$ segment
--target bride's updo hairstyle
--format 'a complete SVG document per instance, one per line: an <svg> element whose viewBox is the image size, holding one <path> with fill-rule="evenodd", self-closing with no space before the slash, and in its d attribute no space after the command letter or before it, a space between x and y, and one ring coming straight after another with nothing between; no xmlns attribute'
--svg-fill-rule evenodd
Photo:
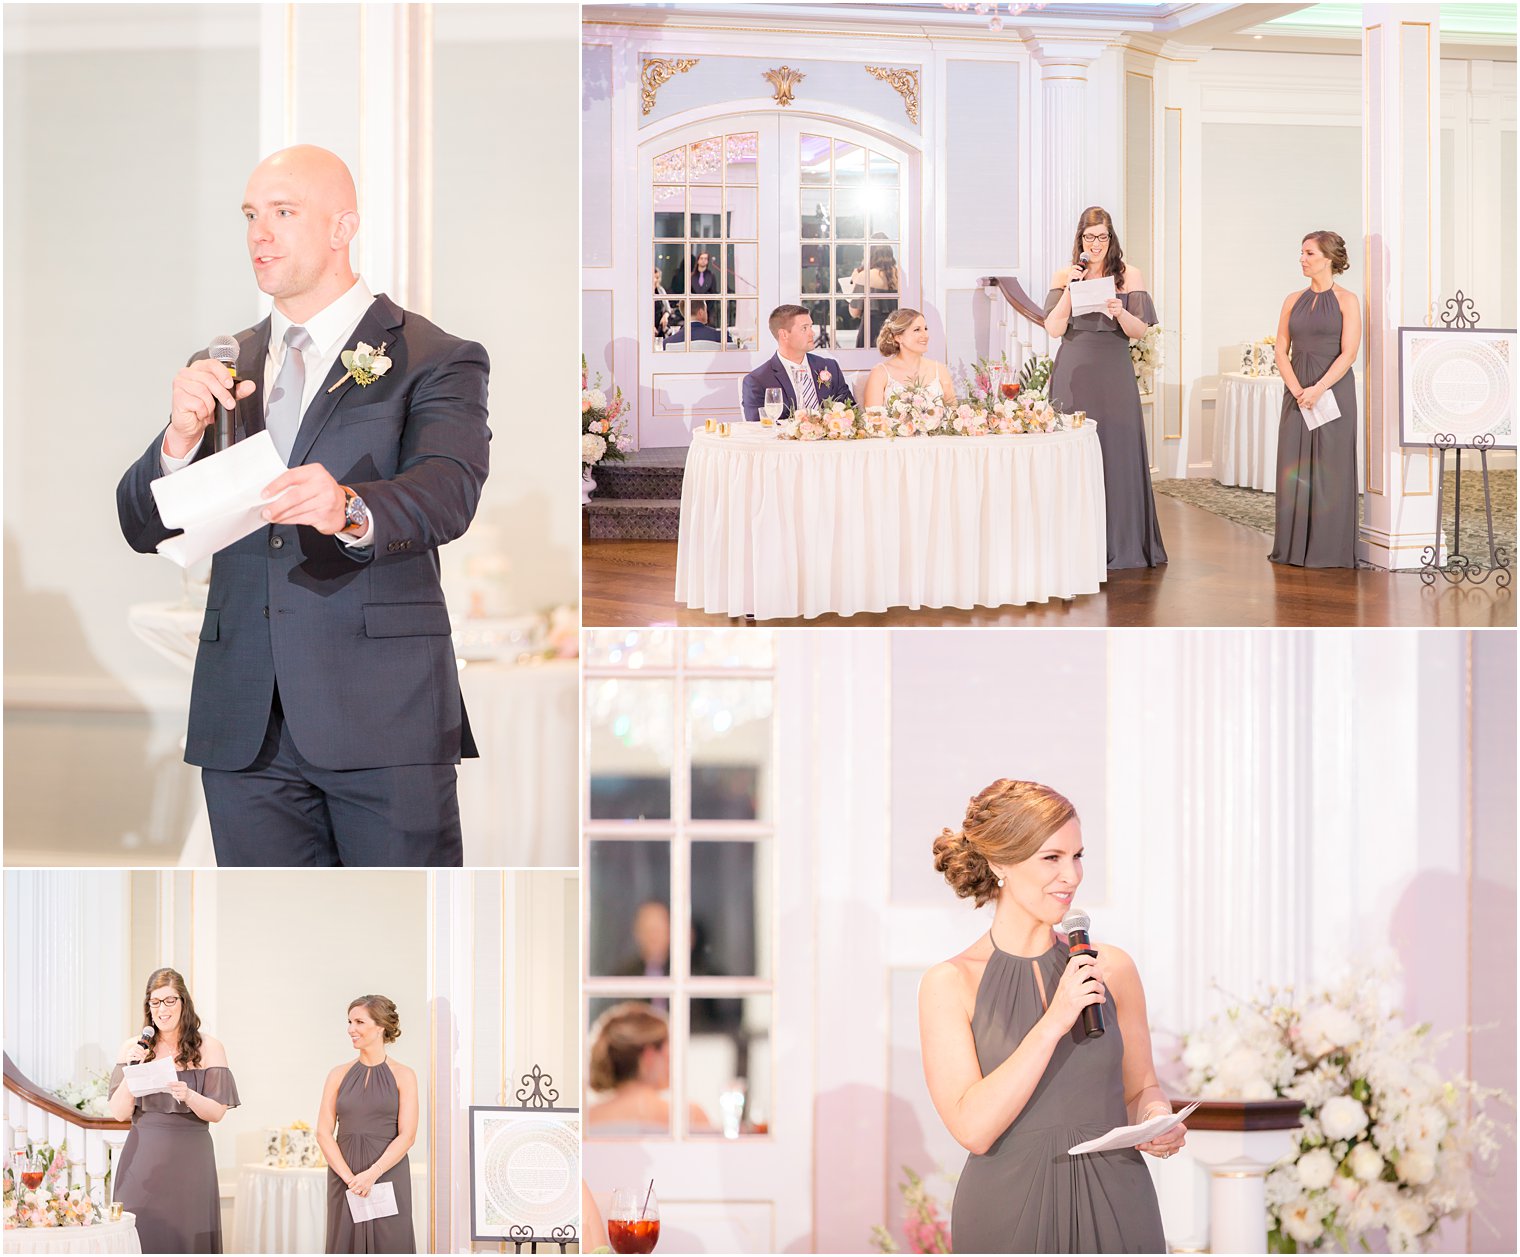
<svg viewBox="0 0 1520 1257"><path fill-rule="evenodd" d="M909 308L898 308L884 320L879 331L877 346L882 355L889 358L895 356L899 350L899 337L906 332L915 320L923 316L919 311Z"/></svg>
<svg viewBox="0 0 1520 1257"><path fill-rule="evenodd" d="M1008 866L1032 858L1051 835L1077 816L1071 801L1050 787L1034 782L999 779L970 800L960 832L944 829L933 847L935 866L958 896L973 898L978 908L996 896L997 878L989 861Z"/></svg>

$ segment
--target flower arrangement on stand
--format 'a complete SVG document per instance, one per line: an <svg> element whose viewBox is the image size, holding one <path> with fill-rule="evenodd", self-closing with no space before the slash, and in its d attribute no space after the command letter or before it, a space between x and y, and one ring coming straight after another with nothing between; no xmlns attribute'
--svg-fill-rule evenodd
<svg viewBox="0 0 1520 1257"><path fill-rule="evenodd" d="M1162 347L1162 327L1152 324L1141 338L1129 341L1129 350L1135 375L1142 393L1149 394L1153 391L1154 374L1163 364Z"/></svg>
<svg viewBox="0 0 1520 1257"><path fill-rule="evenodd" d="M922 1178L906 1165L903 1170L907 1180L898 1186L904 1203L903 1230L909 1246L908 1251L921 1254L934 1253L947 1254L951 1252L949 1223L940 1213L940 1204L929 1192ZM879 1224L872 1228L871 1242L878 1251L884 1253L901 1252L886 1225Z"/></svg>
<svg viewBox="0 0 1520 1257"><path fill-rule="evenodd" d="M1483 1105L1503 1094L1460 1077L1444 1077L1435 1064L1435 1053L1450 1035L1432 1035L1430 1025L1407 1026L1391 1006L1392 969L1361 972L1299 998L1291 988L1271 988L1266 995L1233 1007L1186 1040L1182 1057L1191 1093L1202 1098L1261 1099L1286 1096L1304 1104L1297 1148L1268 1175L1269 1251L1289 1253L1363 1244L1380 1235L1389 1251L1416 1252L1441 1220L1461 1216L1474 1207L1473 1168L1497 1149L1497 1125Z"/></svg>
<svg viewBox="0 0 1520 1257"><path fill-rule="evenodd" d="M108 1094L109 1075L104 1071L88 1071L82 1079L66 1082L57 1088L55 1096L88 1117L107 1118L111 1116Z"/></svg>
<svg viewBox="0 0 1520 1257"><path fill-rule="evenodd" d="M587 360L582 355L582 428L581 451L583 474L583 503L588 500L596 485L591 468L603 461L621 461L625 459L630 441L627 434L626 403L622 391L610 382L604 389L600 372L594 379L589 379Z"/></svg>
<svg viewBox="0 0 1520 1257"><path fill-rule="evenodd" d="M42 1183L37 1189L28 1189L18 1182L10 1164L4 1167L3 1224L5 1229L100 1225L105 1219L104 1212L82 1186L68 1186L66 1146L40 1145L33 1149L33 1156L44 1163Z"/></svg>

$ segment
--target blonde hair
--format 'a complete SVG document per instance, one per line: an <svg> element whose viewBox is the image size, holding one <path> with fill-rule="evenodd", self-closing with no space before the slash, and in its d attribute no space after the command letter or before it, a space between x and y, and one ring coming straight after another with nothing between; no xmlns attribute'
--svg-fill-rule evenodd
<svg viewBox="0 0 1520 1257"><path fill-rule="evenodd" d="M978 908L996 896L996 879L990 861L1012 866L1034 856L1047 839L1078 814L1069 800L1050 787L1034 782L998 779L970 800L960 832L944 829L933 845L935 867L959 897L973 897Z"/></svg>
<svg viewBox="0 0 1520 1257"><path fill-rule="evenodd" d="M629 1001L614 1006L603 1013L592 1027L591 1059L588 1080L593 1091L606 1092L637 1077L641 1058L645 1048L662 1046L669 1038L667 1019L643 1002Z"/></svg>
<svg viewBox="0 0 1520 1257"><path fill-rule="evenodd" d="M899 338L922 314L917 310L903 307L896 310L881 325L876 345L884 357L894 357L899 351Z"/></svg>

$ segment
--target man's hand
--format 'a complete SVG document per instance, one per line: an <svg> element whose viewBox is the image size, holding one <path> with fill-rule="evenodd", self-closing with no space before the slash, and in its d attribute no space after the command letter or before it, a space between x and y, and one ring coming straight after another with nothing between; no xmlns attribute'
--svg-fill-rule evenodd
<svg viewBox="0 0 1520 1257"><path fill-rule="evenodd" d="M271 523L308 525L327 536L340 532L346 523L346 496L342 488L321 464L305 464L288 470L266 486L263 492L266 500L282 494L263 511L263 518Z"/></svg>
<svg viewBox="0 0 1520 1257"><path fill-rule="evenodd" d="M251 396L256 386L252 380L234 381L228 368L213 359L200 359L180 370L174 378L171 393L171 424L164 441L164 452L173 458L184 458L199 444L205 428L214 422L215 408L219 404L232 408L237 400Z"/></svg>

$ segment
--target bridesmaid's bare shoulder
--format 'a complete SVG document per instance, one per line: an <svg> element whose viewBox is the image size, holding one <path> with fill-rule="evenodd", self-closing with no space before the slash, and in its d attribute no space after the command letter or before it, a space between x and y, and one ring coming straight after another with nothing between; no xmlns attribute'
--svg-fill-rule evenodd
<svg viewBox="0 0 1520 1257"><path fill-rule="evenodd" d="M1051 282L1051 288L1054 289L1064 288L1067 284L1073 269L1070 265L1056 269Z"/></svg>
<svg viewBox="0 0 1520 1257"><path fill-rule="evenodd" d="M921 981L921 996L938 1001L953 1000L963 1008L969 1018L975 1004L976 993L992 950L990 941L984 934L961 953L935 965L926 971Z"/></svg>
<svg viewBox="0 0 1520 1257"><path fill-rule="evenodd" d="M1360 309L1360 300L1356 294L1336 283L1334 287L1338 302L1343 309L1354 308Z"/></svg>
<svg viewBox="0 0 1520 1257"><path fill-rule="evenodd" d="M1126 263L1123 280L1123 290L1127 293L1132 292L1145 291L1145 281L1143 275L1137 267Z"/></svg>
<svg viewBox="0 0 1520 1257"><path fill-rule="evenodd" d="M228 1060L225 1048L221 1041L213 1036L203 1034L200 1049L200 1067L204 1068L227 1067Z"/></svg>
<svg viewBox="0 0 1520 1257"><path fill-rule="evenodd" d="M409 1066L397 1060L393 1057L386 1057L393 1073L399 1081L404 1080L415 1083L416 1075L414 1070Z"/></svg>
<svg viewBox="0 0 1520 1257"><path fill-rule="evenodd" d="M117 1053L116 1059L116 1063L123 1064L128 1062L133 1050L137 1045L138 1039L134 1037L127 1037L123 1042Z"/></svg>

